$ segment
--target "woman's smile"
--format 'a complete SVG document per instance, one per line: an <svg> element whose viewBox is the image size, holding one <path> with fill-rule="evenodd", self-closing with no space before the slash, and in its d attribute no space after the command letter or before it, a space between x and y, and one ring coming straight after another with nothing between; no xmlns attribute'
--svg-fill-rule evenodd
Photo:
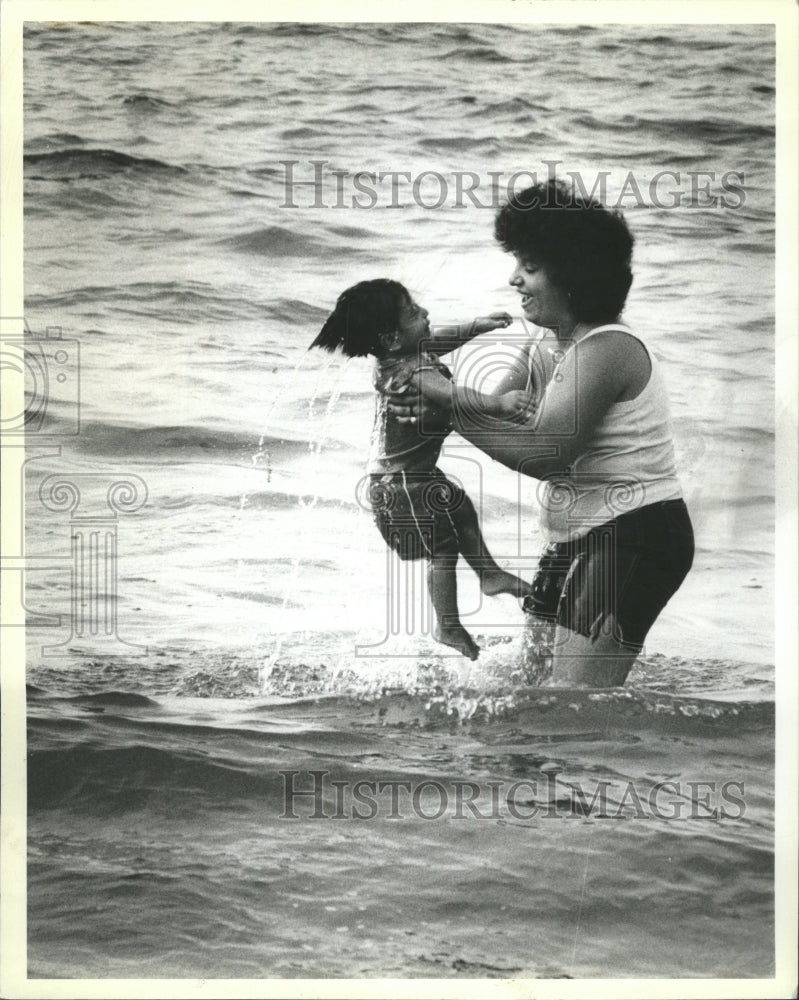
<svg viewBox="0 0 799 1000"><path fill-rule="evenodd" d="M509 282L521 296L521 306L526 318L537 325L552 329L561 328L570 329L574 324L566 291L552 281L543 266L534 261L516 255L516 266L510 277Z"/></svg>

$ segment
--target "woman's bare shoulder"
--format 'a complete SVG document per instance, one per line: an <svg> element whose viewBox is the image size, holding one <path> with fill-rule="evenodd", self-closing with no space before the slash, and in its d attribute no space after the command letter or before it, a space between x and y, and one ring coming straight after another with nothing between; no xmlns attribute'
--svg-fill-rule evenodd
<svg viewBox="0 0 799 1000"><path fill-rule="evenodd" d="M612 374L618 389L617 402L632 400L645 388L651 375L652 367L648 350L642 340L630 330L614 328L583 339L576 344L575 359L582 357L585 366L605 375Z"/></svg>

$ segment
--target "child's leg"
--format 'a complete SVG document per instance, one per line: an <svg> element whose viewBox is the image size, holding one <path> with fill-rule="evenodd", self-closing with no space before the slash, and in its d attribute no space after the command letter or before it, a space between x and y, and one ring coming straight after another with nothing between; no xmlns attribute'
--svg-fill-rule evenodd
<svg viewBox="0 0 799 1000"><path fill-rule="evenodd" d="M464 493L462 503L450 513L456 529L461 553L480 578L482 591L487 595L495 595L501 593L508 593L518 597L524 597L532 592L531 586L516 576L501 569L492 557L488 550L481 532L476 511L469 497Z"/></svg>
<svg viewBox="0 0 799 1000"><path fill-rule="evenodd" d="M433 631L434 638L438 641L456 648L464 655L473 660L479 656L479 648L460 622L457 601L457 588L456 575L457 553L433 556L428 563L428 587L436 615L437 621Z"/></svg>

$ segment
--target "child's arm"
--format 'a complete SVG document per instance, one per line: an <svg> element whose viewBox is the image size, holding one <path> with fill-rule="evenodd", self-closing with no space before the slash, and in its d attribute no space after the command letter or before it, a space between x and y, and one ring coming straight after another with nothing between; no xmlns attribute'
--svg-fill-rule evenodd
<svg viewBox="0 0 799 1000"><path fill-rule="evenodd" d="M490 394L481 392L470 387L463 387L466 402L471 410L497 419L519 423L524 423L535 414L537 404L535 394L527 389L516 389ZM393 382L386 390L386 395L399 394L407 391L412 380L416 389L423 391L426 381L426 372L434 372L436 377L441 374L440 366L433 364L424 364L417 367L402 380Z"/></svg>
<svg viewBox="0 0 799 1000"><path fill-rule="evenodd" d="M513 318L507 312L496 312L486 316L477 318L468 323L435 327L431 330L432 338L424 344L425 350L436 355L446 355L474 339L478 335L497 329L505 329L513 322Z"/></svg>

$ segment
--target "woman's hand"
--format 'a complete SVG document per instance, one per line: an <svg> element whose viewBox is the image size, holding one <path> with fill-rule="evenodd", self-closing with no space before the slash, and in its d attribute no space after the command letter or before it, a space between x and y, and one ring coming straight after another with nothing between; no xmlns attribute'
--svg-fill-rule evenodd
<svg viewBox="0 0 799 1000"><path fill-rule="evenodd" d="M433 425L448 424L451 412L451 398L452 382L434 369L425 369L414 374L406 383L388 394L389 408L400 423L415 423L419 421Z"/></svg>

